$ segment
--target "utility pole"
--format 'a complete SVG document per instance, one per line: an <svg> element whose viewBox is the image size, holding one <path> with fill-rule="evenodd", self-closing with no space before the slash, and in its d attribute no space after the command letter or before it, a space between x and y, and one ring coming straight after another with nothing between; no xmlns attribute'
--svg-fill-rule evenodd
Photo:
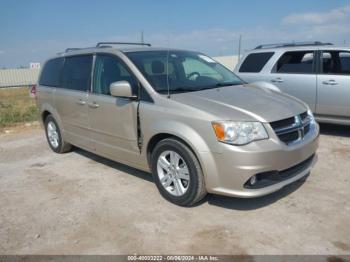
<svg viewBox="0 0 350 262"><path fill-rule="evenodd" d="M240 60L241 53L241 49L242 35L239 35L238 51L238 60Z"/></svg>
<svg viewBox="0 0 350 262"><path fill-rule="evenodd" d="M145 32L141 31L141 42L143 45L144 41L144 33Z"/></svg>

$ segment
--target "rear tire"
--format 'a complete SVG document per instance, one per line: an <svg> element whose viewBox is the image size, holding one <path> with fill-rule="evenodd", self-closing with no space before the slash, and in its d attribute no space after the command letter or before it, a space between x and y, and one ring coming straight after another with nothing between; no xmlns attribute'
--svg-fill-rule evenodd
<svg viewBox="0 0 350 262"><path fill-rule="evenodd" d="M53 117L52 115L48 115L45 119L44 123L45 125L45 130L47 141L50 147L54 152L59 153L63 153L68 152L72 149L72 145L64 141L61 134L60 129L56 121Z"/></svg>
<svg viewBox="0 0 350 262"><path fill-rule="evenodd" d="M159 142L154 149L152 153L151 164L151 168L154 179L160 194L169 201L177 205L184 206L190 206L201 200L206 195L206 191L204 178L200 164L193 152L182 142L173 138L168 138Z"/></svg>

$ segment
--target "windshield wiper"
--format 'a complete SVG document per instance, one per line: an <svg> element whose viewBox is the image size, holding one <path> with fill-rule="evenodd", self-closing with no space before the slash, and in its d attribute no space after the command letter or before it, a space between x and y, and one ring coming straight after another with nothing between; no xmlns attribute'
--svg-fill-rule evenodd
<svg viewBox="0 0 350 262"><path fill-rule="evenodd" d="M233 82L228 82L230 83L221 82L223 83L218 83L213 85L207 86L202 87L196 90L196 91L203 90L213 89L221 87L232 86L237 85L241 85L241 83Z"/></svg>
<svg viewBox="0 0 350 262"><path fill-rule="evenodd" d="M242 83L234 82L221 82L223 83L218 83L213 85L200 87L194 88L193 87L191 88L182 87L180 88L170 89L169 92L172 93L191 92L199 91L221 87L237 85L239 85ZM160 89L162 90L157 90L157 92L164 94L168 94L168 90L164 89Z"/></svg>
<svg viewBox="0 0 350 262"><path fill-rule="evenodd" d="M227 82L229 83L221 82L223 83L218 83L214 86L217 87L223 87L228 86L239 85L242 83L234 82Z"/></svg>
<svg viewBox="0 0 350 262"><path fill-rule="evenodd" d="M169 92L172 93L185 92L198 91L193 89L187 88L176 88L174 89L170 89ZM160 93L164 93L162 94L166 93L164 94L168 93L168 90L164 89L160 90L157 91Z"/></svg>

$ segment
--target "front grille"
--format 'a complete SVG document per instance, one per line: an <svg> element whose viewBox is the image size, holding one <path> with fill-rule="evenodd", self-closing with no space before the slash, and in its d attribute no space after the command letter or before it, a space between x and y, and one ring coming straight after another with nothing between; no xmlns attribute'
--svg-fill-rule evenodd
<svg viewBox="0 0 350 262"><path fill-rule="evenodd" d="M289 118L277 121L270 123L273 129L277 129L287 127L285 126L289 126L293 124L294 124L295 120L294 117L290 117L292 118Z"/></svg>
<svg viewBox="0 0 350 262"><path fill-rule="evenodd" d="M286 144L290 144L296 141L303 139L306 134L310 131L310 123L311 119L307 112L305 112L301 114L293 117L276 121L270 123L271 126L274 130L279 139Z"/></svg>
<svg viewBox="0 0 350 262"><path fill-rule="evenodd" d="M309 124L305 126L304 129L304 133L307 134L310 130L310 124Z"/></svg>
<svg viewBox="0 0 350 262"><path fill-rule="evenodd" d="M254 189L258 189L273 185L291 178L299 174L309 168L312 163L315 156L315 154L314 154L305 160L289 168L281 171L271 171L260 173L255 175L256 177L256 183L253 185L250 184L250 179L248 179L246 183L244 185L245 188Z"/></svg>
<svg viewBox="0 0 350 262"><path fill-rule="evenodd" d="M280 140L288 144L289 143L295 141L299 139L299 132L297 131L292 131L294 132L289 132L284 134L280 134L279 136Z"/></svg>

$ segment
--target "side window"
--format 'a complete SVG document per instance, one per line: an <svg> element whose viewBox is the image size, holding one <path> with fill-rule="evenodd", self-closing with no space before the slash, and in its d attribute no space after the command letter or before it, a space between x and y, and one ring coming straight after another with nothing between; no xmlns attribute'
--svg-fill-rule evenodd
<svg viewBox="0 0 350 262"><path fill-rule="evenodd" d="M80 91L85 91L89 90L90 86L90 82L92 65L92 58L91 54L86 56L77 56L69 57L65 58L65 61L62 74L62 87L65 88Z"/></svg>
<svg viewBox="0 0 350 262"><path fill-rule="evenodd" d="M61 72L64 60L63 58L58 58L50 60L49 60L45 65L41 74L39 82L40 85L56 87L60 87L60 80Z"/></svg>
<svg viewBox="0 0 350 262"><path fill-rule="evenodd" d="M312 51L294 51L292 52L288 52L284 53L278 61L275 67L275 71L278 73L294 73L309 74L313 73L314 69L314 52Z"/></svg>
<svg viewBox="0 0 350 262"><path fill-rule="evenodd" d="M339 55L340 59L341 69L342 73L345 74L349 75L350 73L350 52L340 52Z"/></svg>
<svg viewBox="0 0 350 262"><path fill-rule="evenodd" d="M322 52L322 73L325 74L335 74L350 75L350 52L341 51L343 52L335 51L325 51L327 52Z"/></svg>
<svg viewBox="0 0 350 262"><path fill-rule="evenodd" d="M111 83L119 81L128 81L133 89L133 94L137 95L137 83L136 79L132 75L123 63L118 59L114 57L106 55L98 55L96 58L95 63L93 83L93 92L99 94L110 95L110 90L109 88Z"/></svg>
<svg viewBox="0 0 350 262"><path fill-rule="evenodd" d="M262 53L253 53L248 55L242 64L239 70L239 72L246 73L257 73L261 71L262 69L274 54L274 52L266 52Z"/></svg>

